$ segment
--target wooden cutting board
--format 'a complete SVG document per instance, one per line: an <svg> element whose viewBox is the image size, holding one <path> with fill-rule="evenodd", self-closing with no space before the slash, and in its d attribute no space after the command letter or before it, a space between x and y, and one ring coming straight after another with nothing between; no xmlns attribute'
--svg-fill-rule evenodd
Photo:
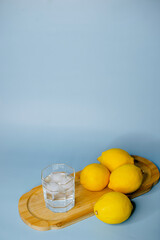
<svg viewBox="0 0 160 240"><path fill-rule="evenodd" d="M69 211L65 213L54 213L46 208L43 196L43 191L41 185L34 188L30 191L26 193L20 198L18 206L21 219L29 226L34 229L42 231L54 229L64 228L65 227L94 215L93 209L94 205L99 198L104 194L111 191L108 187L103 190L99 192L92 192L85 189L83 187L80 183L80 171L76 173L75 184L75 207ZM159 171L157 167L150 161L144 158L137 156L133 156L135 160L135 165L139 166L142 170L143 174L143 182L140 188L135 192L127 196L131 199L141 195L147 192L158 182L159 178Z"/></svg>

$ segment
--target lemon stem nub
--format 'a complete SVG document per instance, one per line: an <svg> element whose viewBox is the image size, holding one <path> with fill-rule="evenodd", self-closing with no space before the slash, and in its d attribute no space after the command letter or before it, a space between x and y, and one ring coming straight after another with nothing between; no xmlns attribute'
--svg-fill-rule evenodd
<svg viewBox="0 0 160 240"><path fill-rule="evenodd" d="M98 215L98 211L96 209L95 214Z"/></svg>

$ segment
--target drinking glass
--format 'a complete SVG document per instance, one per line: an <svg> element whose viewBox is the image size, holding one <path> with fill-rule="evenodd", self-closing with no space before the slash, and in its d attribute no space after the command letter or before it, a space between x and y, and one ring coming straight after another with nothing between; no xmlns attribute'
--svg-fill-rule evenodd
<svg viewBox="0 0 160 240"><path fill-rule="evenodd" d="M41 175L43 190L45 203L47 208L54 212L66 212L73 208L75 204L75 170L71 167L65 164L52 164L42 170Z"/></svg>

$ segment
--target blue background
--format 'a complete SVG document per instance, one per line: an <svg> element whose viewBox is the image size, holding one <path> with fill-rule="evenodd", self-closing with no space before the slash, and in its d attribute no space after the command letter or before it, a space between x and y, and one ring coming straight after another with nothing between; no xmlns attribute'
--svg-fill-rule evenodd
<svg viewBox="0 0 160 240"><path fill-rule="evenodd" d="M40 178L41 169L53 162L64 162L79 170L88 164L95 162L101 152L113 147L123 148L131 154L139 155L148 158L160 167L160 25L160 1L155 0L45 0L0 0L0 152L1 174L1 192L0 203L1 207L0 230L0 236L2 240L14 239L19 240L24 239L109 239L116 240L133 239L158 240L160 236L160 213L159 206L160 192L158 184L148 193L135 199L136 209L130 219L120 225L108 225L98 220L95 216L61 230L54 230L46 232L39 232L30 228L21 221L18 212L18 201L21 195L41 183Z"/></svg>

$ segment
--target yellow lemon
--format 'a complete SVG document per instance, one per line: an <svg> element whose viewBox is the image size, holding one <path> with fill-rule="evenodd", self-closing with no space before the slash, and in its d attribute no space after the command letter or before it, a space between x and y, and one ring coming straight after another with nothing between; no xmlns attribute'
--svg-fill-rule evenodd
<svg viewBox="0 0 160 240"><path fill-rule="evenodd" d="M92 163L94 164L87 165L82 171L80 175L80 182L83 186L85 188L91 191L99 191L105 188L107 185L109 181L110 172L109 171L106 167L102 165L97 163Z"/></svg>
<svg viewBox="0 0 160 240"><path fill-rule="evenodd" d="M102 153L102 154L97 160L102 164L108 168L111 172L122 165L129 163L134 164L134 158L129 155L129 153L124 150L117 148L113 148L103 152Z"/></svg>
<svg viewBox="0 0 160 240"><path fill-rule="evenodd" d="M131 213L133 208L132 204L130 200L127 196L122 193L116 192L111 192L104 194L96 203L94 207L94 212L97 218L106 223L111 224L117 224L123 222L128 219Z"/></svg>
<svg viewBox="0 0 160 240"><path fill-rule="evenodd" d="M132 164L127 164L122 166L121 166L113 171L110 176L110 181L108 187L113 190L116 191L124 193L130 193L135 191L141 186L143 178L143 176L142 172L140 168Z"/></svg>

